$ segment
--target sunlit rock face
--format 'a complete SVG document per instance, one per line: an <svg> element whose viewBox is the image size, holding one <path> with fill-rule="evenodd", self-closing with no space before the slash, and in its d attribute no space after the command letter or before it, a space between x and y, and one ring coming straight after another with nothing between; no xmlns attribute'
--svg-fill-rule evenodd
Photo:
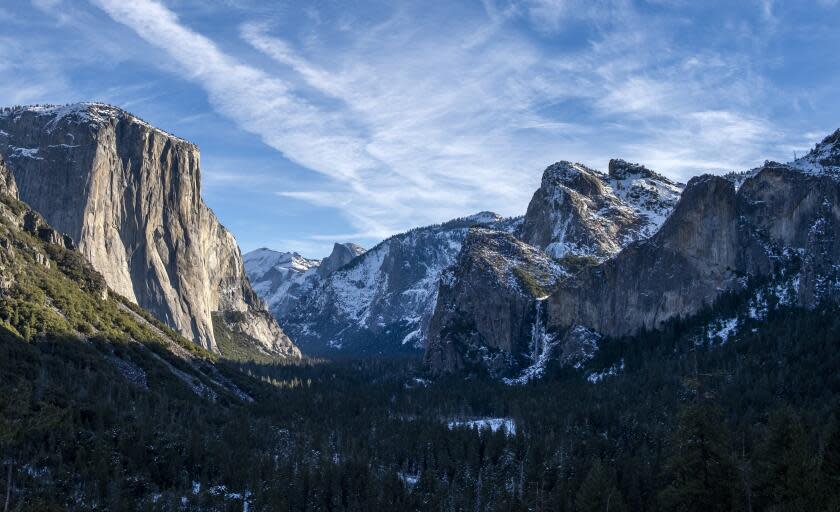
<svg viewBox="0 0 840 512"><path fill-rule="evenodd" d="M769 162L757 169L724 177L707 175L694 178L684 187L638 165L618 160L611 161L608 175L564 161L546 169L540 189L535 193L518 234L522 241L545 250L561 269L556 279L545 281L545 293L525 293L492 269L516 267L522 260L540 261L539 254L523 258L527 251L487 250L495 236L478 236L473 243L465 244L456 264L443 275L425 359L433 370L452 371L476 362L497 373L516 370L509 382L524 382L542 372L548 359L574 365L591 356L602 336L629 336L643 329L656 329L670 319L693 316L728 292L747 289L761 296L750 299L757 303L775 302L812 308L823 301L840 301L840 130L827 137L808 154L788 164ZM493 258L476 256L494 253Z"/></svg>
<svg viewBox="0 0 840 512"><path fill-rule="evenodd" d="M558 259L567 256L592 256L603 259L616 253L631 242L649 237L658 230L679 200L683 185L674 182L640 165L618 160L610 160L608 175L579 164L563 161L551 165L544 171L540 187L535 193L528 207L519 236L522 240L540 248Z"/></svg>
<svg viewBox="0 0 840 512"><path fill-rule="evenodd" d="M608 335L632 334L642 328L656 328L670 318L694 314L725 292L745 286L750 278L768 276L781 265L796 266L795 303L810 307L822 300L837 300L840 295L838 267L840 263L840 183L833 172L796 166L798 161L790 165L769 162L736 181L714 176L701 176L690 181L677 207L658 233L648 240L632 245L603 264L586 270L560 286L548 301L549 326L557 329L582 324Z"/></svg>
<svg viewBox="0 0 840 512"><path fill-rule="evenodd" d="M210 350L217 350L212 323L213 312L239 311L243 320L232 327L237 331L249 335L277 354L295 356L298 351L267 312L247 281L237 243L201 199L199 151L195 145L158 129L120 109L103 104L85 103L59 107L40 106L5 109L0 114L0 146L18 183L21 199L27 202L59 230L67 233L76 241L81 252L105 278L109 287L145 308L190 339Z"/></svg>

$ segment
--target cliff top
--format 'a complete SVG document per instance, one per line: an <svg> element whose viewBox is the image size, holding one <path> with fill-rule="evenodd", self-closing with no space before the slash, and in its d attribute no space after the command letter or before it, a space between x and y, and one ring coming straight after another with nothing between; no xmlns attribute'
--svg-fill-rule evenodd
<svg viewBox="0 0 840 512"><path fill-rule="evenodd" d="M11 118L15 119L27 113L40 117L53 117L45 126L49 132L60 123L64 122L75 124L102 125L108 123L112 120L124 120L131 123L138 124L179 142L184 143L197 148L197 145L154 126L137 116L117 106L99 102L79 102L65 105L47 104L23 105L0 108L0 118Z"/></svg>

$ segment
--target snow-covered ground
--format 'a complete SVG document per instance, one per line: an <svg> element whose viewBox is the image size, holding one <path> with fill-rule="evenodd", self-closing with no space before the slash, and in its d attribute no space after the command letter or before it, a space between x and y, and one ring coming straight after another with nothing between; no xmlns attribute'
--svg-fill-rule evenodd
<svg viewBox="0 0 840 512"><path fill-rule="evenodd" d="M612 366L603 370L596 372L592 372L587 375L587 380L591 383L595 384L603 380L608 377L614 376L624 370L625 365L623 358L619 363Z"/></svg>
<svg viewBox="0 0 840 512"><path fill-rule="evenodd" d="M461 419L448 421L447 425L450 430L459 429L468 429L480 431L488 430L492 432L496 432L500 431L505 433L509 436L516 436L516 424L513 419L504 417L497 418Z"/></svg>

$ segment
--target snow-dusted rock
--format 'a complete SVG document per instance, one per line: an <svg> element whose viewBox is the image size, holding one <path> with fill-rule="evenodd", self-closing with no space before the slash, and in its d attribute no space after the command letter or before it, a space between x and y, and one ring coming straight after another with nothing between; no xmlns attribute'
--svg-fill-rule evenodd
<svg viewBox="0 0 840 512"><path fill-rule="evenodd" d="M520 233L523 240L542 249L558 259L567 256L592 256L602 260L616 253L631 242L649 237L657 231L678 201L683 185L676 183L640 165L612 159L609 163L609 173L605 174L582 165L564 161L553 164L544 171L540 188L535 193L529 205Z"/></svg>
<svg viewBox="0 0 840 512"><path fill-rule="evenodd" d="M808 154L789 163L790 166L809 174L818 175L828 175L836 178L840 178L840 128L815 146Z"/></svg>
<svg viewBox="0 0 840 512"><path fill-rule="evenodd" d="M197 146L158 129L119 108L97 103L82 103L65 106L37 106L0 109L0 147L16 179L21 197L56 228L76 240L80 251L105 278L110 288L145 308L190 339L210 350L217 350L211 315L236 311L244 321L232 326L234 331L250 336L278 355L297 356L299 352L267 312L248 282L237 243L201 199L199 153Z"/></svg>
<svg viewBox="0 0 840 512"><path fill-rule="evenodd" d="M456 263L444 273L434 314L430 323L425 361L437 371L451 371L479 363L486 365L495 372L504 373L513 368L531 365L548 356L554 340L540 326L542 321L541 304L565 272L553 259L538 249L517 239L512 234L474 227L469 233Z"/></svg>
<svg viewBox="0 0 840 512"><path fill-rule="evenodd" d="M840 183L832 173L821 173L784 164L769 162L744 178L737 191L732 180L715 176L701 176L690 181L672 215L651 239L629 246L615 257L564 282L548 300L548 322L551 329L562 330L574 325L585 325L607 335L630 335L642 328L654 329L670 318L690 316L725 292L743 287L750 278L765 278L777 271L781 265L794 259L798 271L792 303L808 307L824 300L840 301Z"/></svg>
<svg viewBox="0 0 840 512"><path fill-rule="evenodd" d="M762 292L766 304L768 295L774 295L774 302L811 307L823 301L840 301L840 134L840 130L823 140L807 155L789 164L767 162L761 167L738 175L694 177L685 188L638 165L616 160L611 161L608 175L565 161L547 168L540 190L535 194L519 232L522 238L558 257L568 276L559 278L544 301L532 299L530 311L520 299L520 291L487 277L493 272L475 272L476 266L464 253L443 280L426 359L434 370L458 369L469 362L480 362L494 371L503 366L520 371L507 379L510 384L523 383L541 374L550 359L572 367L592 356L600 336L623 336L645 329L655 329L671 318L692 316L727 292L740 289L757 280L775 279L778 284ZM737 331L738 323L729 318L708 331L717 340ZM569 266L580 259L569 256L589 256L581 266ZM754 315L761 315L761 305L753 305Z"/></svg>
<svg viewBox="0 0 840 512"><path fill-rule="evenodd" d="M470 227L482 225L513 231L519 223L518 219L506 219L488 212L438 225L419 228L389 238L326 276L300 298L296 306L287 314L280 317L281 323L304 350L316 353L345 354L417 352L423 348L427 329L436 303L439 279L444 270L454 262Z"/></svg>

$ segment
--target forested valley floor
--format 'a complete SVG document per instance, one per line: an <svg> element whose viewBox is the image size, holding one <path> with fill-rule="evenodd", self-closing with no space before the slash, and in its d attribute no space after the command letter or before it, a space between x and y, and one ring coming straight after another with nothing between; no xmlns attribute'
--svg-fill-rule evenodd
<svg viewBox="0 0 840 512"><path fill-rule="evenodd" d="M508 386L481 373L443 377L426 375L419 361L408 359L321 362L292 365L222 360L216 366L255 402L250 403L228 397L201 398L166 371L153 369L148 353L133 343L50 336L28 340L5 328L0 343L0 448L3 462L2 491L10 510L408 510L676 510L837 510L840 505L840 350L840 319L832 308L806 310L779 308L744 334L725 343L713 340L700 344L690 335L691 322L672 322L664 331L604 342L595 358L582 368L553 368L543 379L523 386ZM143 382L132 384L109 358L114 352L145 371Z"/></svg>

